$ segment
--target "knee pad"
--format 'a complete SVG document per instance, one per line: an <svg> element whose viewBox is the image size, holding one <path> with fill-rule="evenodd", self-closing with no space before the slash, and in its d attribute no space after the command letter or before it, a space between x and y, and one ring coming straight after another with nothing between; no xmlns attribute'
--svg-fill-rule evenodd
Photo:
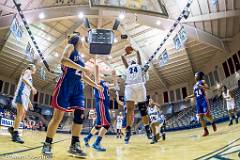
<svg viewBox="0 0 240 160"><path fill-rule="evenodd" d="M142 117L148 115L147 109L146 102L140 102L139 104L138 102L138 107L141 115Z"/></svg>
<svg viewBox="0 0 240 160"><path fill-rule="evenodd" d="M84 118L85 120L84 110L76 109L75 108L73 122L76 124L83 124Z"/></svg>
<svg viewBox="0 0 240 160"><path fill-rule="evenodd" d="M97 130L100 130L101 126L95 126L96 131Z"/></svg>
<svg viewBox="0 0 240 160"><path fill-rule="evenodd" d="M103 126L107 131L110 127L110 125L105 125Z"/></svg>

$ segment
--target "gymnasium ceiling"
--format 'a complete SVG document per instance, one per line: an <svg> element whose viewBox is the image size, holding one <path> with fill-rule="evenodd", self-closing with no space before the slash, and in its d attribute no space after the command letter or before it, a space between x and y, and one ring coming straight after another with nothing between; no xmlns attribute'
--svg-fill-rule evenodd
<svg viewBox="0 0 240 160"><path fill-rule="evenodd" d="M27 21L31 24L30 28L45 58L50 65L50 68L57 71L59 68L59 61L66 41L67 35L75 31L79 31L82 35L86 36L88 30L82 25L82 21L79 17L79 13L83 13L88 17L93 28L112 28L114 20L120 13L124 11L125 17L122 21L118 31L114 32L117 38L113 46L111 56L105 56L97 57L97 62L101 65L104 72L110 72L112 66L117 70L119 74L123 73L123 65L121 61L120 55L124 54L124 48L131 43L136 48L140 50L143 61L147 60L158 46L165 35L186 4L188 0L163 0L162 2L165 6L169 16L164 16L150 12L145 14L138 11L118 9L110 7L89 7L89 0L74 0L68 3L68 0L62 0L64 3L55 3L60 0L18 0L21 4L22 9ZM212 58L217 54L224 54L226 48L225 44L231 40L240 30L240 0L218 0L213 4L214 0L193 0L190 10L190 15L188 19L183 21L164 46L160 51L157 57L153 60L149 71L150 75L150 80L147 85L148 90L167 88L170 86L181 83L193 78L193 73L201 68ZM22 40L18 42L8 30L13 18L17 12L12 0L0 0L0 74L17 80L22 69L25 68L28 62L25 54L25 50L27 43L30 39L25 29ZM57 76L51 73L47 72L46 80L42 80L37 73L34 77L34 81L39 89L52 89L55 80ZM180 29L183 26L188 35L188 39L180 50L176 50L174 45L172 39ZM169 59L168 63L161 67L158 58L160 54L166 48L169 55ZM91 67L91 60L93 56L89 54L88 44L84 43L83 55L89 67ZM129 40L120 40L121 33L128 34ZM158 7L154 6L156 0L149 0L153 4L146 7L153 10ZM44 13L45 18L39 18L40 13ZM38 63L39 67L43 65L39 59ZM138 0L139 2L145 0ZM37 52L35 52L38 59Z"/></svg>

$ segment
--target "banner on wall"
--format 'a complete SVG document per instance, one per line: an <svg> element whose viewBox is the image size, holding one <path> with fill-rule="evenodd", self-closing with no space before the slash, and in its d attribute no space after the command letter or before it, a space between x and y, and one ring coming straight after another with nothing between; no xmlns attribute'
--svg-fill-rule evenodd
<svg viewBox="0 0 240 160"><path fill-rule="evenodd" d="M29 42L28 42L25 50L25 54L26 54L28 59L29 59L30 62L33 62L34 58L34 50Z"/></svg>
<svg viewBox="0 0 240 160"><path fill-rule="evenodd" d="M184 28L185 27L182 27L179 32L179 36L182 46L183 44L187 39L187 34Z"/></svg>
<svg viewBox="0 0 240 160"><path fill-rule="evenodd" d="M178 34L173 38L173 39L175 47L177 50L181 48L181 45L182 47L181 41Z"/></svg>
<svg viewBox="0 0 240 160"><path fill-rule="evenodd" d="M46 80L46 72L44 66L42 66L40 70L40 78L44 80Z"/></svg>
<svg viewBox="0 0 240 160"><path fill-rule="evenodd" d="M162 67L163 66L168 62L169 58L167 50L165 49L162 53L159 58L160 60L160 66Z"/></svg>
<svg viewBox="0 0 240 160"><path fill-rule="evenodd" d="M20 42L20 38L22 38L23 32L22 28L19 23L17 19L18 18L14 18L10 27L10 29L12 33L18 42L19 40Z"/></svg>

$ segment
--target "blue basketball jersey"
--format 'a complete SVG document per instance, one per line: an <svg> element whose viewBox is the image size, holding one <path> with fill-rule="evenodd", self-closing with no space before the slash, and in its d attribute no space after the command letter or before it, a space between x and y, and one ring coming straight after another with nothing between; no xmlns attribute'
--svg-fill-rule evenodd
<svg viewBox="0 0 240 160"><path fill-rule="evenodd" d="M80 80L82 75L82 72L72 68L66 67L63 65L62 66L62 70L64 74L66 80L66 78L67 78L71 80L76 79ZM85 67L85 64L83 59L78 52L77 49L74 48L74 49L69 58L70 59L76 63L83 67Z"/></svg>
<svg viewBox="0 0 240 160"><path fill-rule="evenodd" d="M95 87L94 90L94 95L96 99L103 99L105 103L106 102L108 106L109 104L110 98L109 93L109 89L104 80L102 80L101 79L100 84L103 88L103 92L99 92Z"/></svg>
<svg viewBox="0 0 240 160"><path fill-rule="evenodd" d="M204 84L202 80L198 81L194 86L194 94L196 98L196 99L200 99L205 98L206 94L205 95L205 90L201 88L199 88L199 85L203 86Z"/></svg>
<svg viewBox="0 0 240 160"><path fill-rule="evenodd" d="M70 112L74 110L75 109L84 109L85 107L84 86L84 84L81 79L82 77L82 72L75 69L70 68L63 65L61 65L63 73L59 80L58 81L55 87L51 104L54 108L57 108L63 111ZM84 61L76 49L74 49L70 55L69 59L73 61L79 65L83 67L85 67Z"/></svg>

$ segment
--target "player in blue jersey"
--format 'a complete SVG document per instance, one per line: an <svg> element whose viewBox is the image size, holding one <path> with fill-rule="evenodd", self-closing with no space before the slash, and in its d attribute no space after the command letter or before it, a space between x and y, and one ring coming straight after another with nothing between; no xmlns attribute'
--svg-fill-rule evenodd
<svg viewBox="0 0 240 160"><path fill-rule="evenodd" d="M196 112L200 122L204 130L204 132L202 136L204 137L209 135L208 128L207 130L206 122L204 119L204 117L206 117L212 125L214 132L217 130L216 124L215 124L211 115L209 105L208 100L206 96L206 90L210 89L209 88L205 81L204 79L203 81L204 73L202 72L197 72L195 75L196 84L194 85L193 89L194 93L191 95L186 97L186 100L190 99L195 97L196 107Z"/></svg>
<svg viewBox="0 0 240 160"><path fill-rule="evenodd" d="M95 79L103 88L103 92L99 91L98 89L94 88L94 95L96 102L95 107L96 111L96 115L97 115L95 123L95 127L93 127L89 134L84 138L85 146L89 147L89 142L93 135L97 134L98 133L96 140L92 146L95 150L105 152L106 150L105 148L101 146L101 142L103 137L107 132L110 127L111 121L110 113L109 110L110 104L110 100L109 89L113 89L115 85L116 84L110 84L104 81L105 80L100 80L99 66L95 65ZM114 70L112 76L115 77L115 72Z"/></svg>
<svg viewBox="0 0 240 160"><path fill-rule="evenodd" d="M12 103L17 109L17 113L16 118L15 118L13 127L9 127L8 130L10 133L12 137L12 141L19 143L24 143L23 139L20 138L18 131L19 126L25 114L25 113L28 109L33 107L29 97L30 97L31 91L33 95L37 93L37 90L34 88L32 78L32 74L35 74L36 70L36 66L33 64L29 64L27 68L23 71L19 80L17 88Z"/></svg>
<svg viewBox="0 0 240 160"><path fill-rule="evenodd" d="M63 74L58 81L56 85L53 93L53 97L51 101L51 105L54 109L53 116L48 126L46 139L42 149L43 154L47 156L52 156L51 145L57 129L63 117L65 112L74 112L73 124L71 134L72 132L72 138L70 147L68 152L75 155L80 156L86 156L86 154L81 150L80 146L79 137L82 126L84 119L85 100L84 93L84 85L83 81L89 85L97 88L102 91L102 87L94 83L86 74L89 70L85 69L85 64L80 54L80 49L82 48L81 37L77 34L73 34L69 37L68 44L63 53L61 61Z"/></svg>

